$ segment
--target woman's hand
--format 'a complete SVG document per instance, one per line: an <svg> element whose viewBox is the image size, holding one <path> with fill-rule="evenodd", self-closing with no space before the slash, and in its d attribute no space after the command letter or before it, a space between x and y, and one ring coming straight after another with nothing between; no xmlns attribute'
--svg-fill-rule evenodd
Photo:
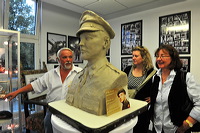
<svg viewBox="0 0 200 133"><path fill-rule="evenodd" d="M185 121L183 121L183 124L179 127L177 129L176 133L186 133L184 132L190 128L188 123Z"/></svg>
<svg viewBox="0 0 200 133"><path fill-rule="evenodd" d="M145 100L147 103L150 103L151 101L150 97L146 97Z"/></svg>

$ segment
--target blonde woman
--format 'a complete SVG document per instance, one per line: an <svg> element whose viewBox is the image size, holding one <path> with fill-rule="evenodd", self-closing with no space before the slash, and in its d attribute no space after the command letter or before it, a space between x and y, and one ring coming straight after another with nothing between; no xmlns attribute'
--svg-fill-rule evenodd
<svg viewBox="0 0 200 133"><path fill-rule="evenodd" d="M152 81L151 80L156 71L154 69L150 53L149 52L146 47L141 46L137 46L139 47L134 47L132 53L132 59L133 63L132 66L130 66L126 67L124 71L127 75L128 79L128 88L130 93L129 96L136 99L145 101L149 103L150 101L150 87L152 83ZM133 130L134 133L146 133L148 132L149 120L149 112L147 111L138 116L138 121L136 125Z"/></svg>

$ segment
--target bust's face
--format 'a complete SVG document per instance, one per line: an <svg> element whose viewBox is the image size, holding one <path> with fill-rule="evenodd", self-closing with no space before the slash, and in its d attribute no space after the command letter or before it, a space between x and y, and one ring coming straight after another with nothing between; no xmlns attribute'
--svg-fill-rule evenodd
<svg viewBox="0 0 200 133"><path fill-rule="evenodd" d="M89 60L87 61L95 60L101 57L99 56L106 51L105 50L103 47L103 46L105 43L105 37L104 32L100 31L95 31L93 32L84 32L80 34L80 43L79 43L81 50L81 58L84 60Z"/></svg>

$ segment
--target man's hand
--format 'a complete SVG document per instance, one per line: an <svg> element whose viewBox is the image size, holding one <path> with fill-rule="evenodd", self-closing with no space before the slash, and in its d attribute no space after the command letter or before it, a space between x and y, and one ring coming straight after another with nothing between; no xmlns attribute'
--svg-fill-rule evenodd
<svg viewBox="0 0 200 133"><path fill-rule="evenodd" d="M15 91L13 92L12 92L4 96L3 99L8 99L10 101L18 95L19 94Z"/></svg>

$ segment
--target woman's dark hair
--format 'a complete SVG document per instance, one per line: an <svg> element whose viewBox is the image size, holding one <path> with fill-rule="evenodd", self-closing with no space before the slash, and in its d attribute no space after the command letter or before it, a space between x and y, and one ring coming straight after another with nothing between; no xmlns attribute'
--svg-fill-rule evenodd
<svg viewBox="0 0 200 133"><path fill-rule="evenodd" d="M180 70L182 67L182 63L180 59L178 51L172 46L170 45L161 45L155 52L155 57L157 56L159 51L162 50L168 52L171 58L171 63L169 64L169 68L170 70L174 69L176 71ZM156 66L158 69L158 66L156 62Z"/></svg>

